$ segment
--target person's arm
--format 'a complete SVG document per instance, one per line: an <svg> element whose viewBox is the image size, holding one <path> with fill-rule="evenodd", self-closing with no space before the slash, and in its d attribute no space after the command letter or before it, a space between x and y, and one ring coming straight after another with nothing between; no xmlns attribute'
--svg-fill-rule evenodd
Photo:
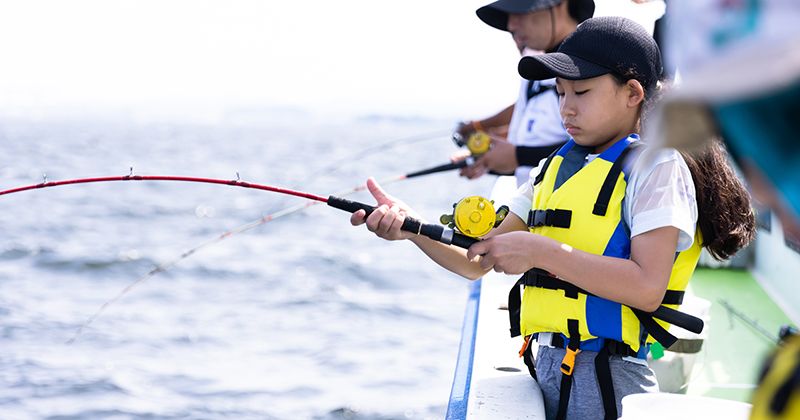
<svg viewBox="0 0 800 420"><path fill-rule="evenodd" d="M481 267L480 258L467 259L466 250L454 246L450 246L413 233L400 230L406 215L420 219L410 208L401 201L387 194L371 177L367 182L368 189L378 203L376 209L365 219L365 213L362 209L354 213L351 217L351 223L355 226L366 224L368 229L379 237L389 240L396 240L409 239L417 246L430 258L445 269L470 279L478 279L489 270ZM498 227L490 232L486 237L518 230L527 230L526 224L518 217L511 212Z"/></svg>
<svg viewBox="0 0 800 420"><path fill-rule="evenodd" d="M521 274L534 267L543 269L560 278L598 296L649 312L658 308L665 293L673 265L679 230L674 227L667 226L644 233L633 238L631 245L631 259L625 259L597 255L578 250L550 238L526 232L515 232L497 236L475 244L468 251L467 258L482 255L480 262L481 268L485 270L492 269L509 274Z"/></svg>
<svg viewBox="0 0 800 420"><path fill-rule="evenodd" d="M488 130L501 128L509 125L512 117L515 105L513 103L492 116L479 120L473 120L460 123L457 130L462 136L467 137L474 132L480 130L484 131Z"/></svg>

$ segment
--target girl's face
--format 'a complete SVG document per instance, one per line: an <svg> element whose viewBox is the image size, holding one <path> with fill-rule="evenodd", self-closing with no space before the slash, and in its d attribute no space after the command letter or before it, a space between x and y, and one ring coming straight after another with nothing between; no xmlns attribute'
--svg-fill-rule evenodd
<svg viewBox="0 0 800 420"><path fill-rule="evenodd" d="M631 79L622 86L610 73L599 77L581 80L556 79L562 121L569 135L580 145L594 147L597 153L601 153L615 141L637 131L640 105L644 99L644 92L639 82Z"/></svg>

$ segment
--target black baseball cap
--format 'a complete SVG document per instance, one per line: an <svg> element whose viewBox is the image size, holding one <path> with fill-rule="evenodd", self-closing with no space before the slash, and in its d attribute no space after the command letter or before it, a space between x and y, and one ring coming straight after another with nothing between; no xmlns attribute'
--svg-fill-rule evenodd
<svg viewBox="0 0 800 420"><path fill-rule="evenodd" d="M542 80L558 77L570 80L581 80L612 73L623 76L633 72L646 90L652 89L662 77L663 73L660 51L653 37L639 24L626 18L609 16L589 19L578 25L577 29L563 41L556 52L521 58L518 67L519 75L530 80Z"/></svg>
<svg viewBox="0 0 800 420"><path fill-rule="evenodd" d="M499 0L477 9L476 13L483 22L495 28L502 30L507 31L507 26L509 14L524 14L550 8L559 4L563 1L569 1L568 7L570 15L579 23L593 16L595 7L594 0Z"/></svg>

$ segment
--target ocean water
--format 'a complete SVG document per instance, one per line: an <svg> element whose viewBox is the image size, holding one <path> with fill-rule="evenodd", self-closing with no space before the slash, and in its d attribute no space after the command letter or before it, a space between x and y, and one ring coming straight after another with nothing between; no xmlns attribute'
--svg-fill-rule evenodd
<svg viewBox="0 0 800 420"><path fill-rule="evenodd" d="M362 228L350 227L347 214L320 204L204 247L167 270L144 280L111 305L69 345L78 328L103 305L153 268L236 227L305 200L262 191L203 184L130 182L65 186L0 196L0 419L414 419L443 418L450 390L468 282L434 265L409 243L381 241ZM453 122L370 117L324 124L293 114L258 122L231 121L212 124L143 123L120 120L0 120L0 189L54 180L135 173L141 175L179 175L231 179L297 188L323 196L356 186L370 176L382 179L446 162L455 149L447 136ZM465 181L452 172L398 182L386 188L434 221L462 196L488 193L492 180ZM371 197L362 192L352 197L372 203Z"/></svg>

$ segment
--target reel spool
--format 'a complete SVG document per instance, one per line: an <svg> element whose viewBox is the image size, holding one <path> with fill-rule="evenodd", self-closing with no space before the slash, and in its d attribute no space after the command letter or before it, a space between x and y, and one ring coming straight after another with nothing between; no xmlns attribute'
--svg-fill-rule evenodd
<svg viewBox="0 0 800 420"><path fill-rule="evenodd" d="M453 140L457 146L462 147L466 146L469 149L472 156L479 156L485 153L490 149L491 143L491 138L485 131L475 131L465 139L458 133L453 133Z"/></svg>
<svg viewBox="0 0 800 420"><path fill-rule="evenodd" d="M479 196L471 196L462 199L453 205L454 209L452 214L445 214L440 217L440 222L457 231L467 236L474 238L478 238L483 236L499 225L509 212L508 206L501 206L496 212L494 206L494 202L483 197Z"/></svg>
<svg viewBox="0 0 800 420"><path fill-rule="evenodd" d="M479 156L489 151L491 143L491 139L488 134L482 131L476 131L468 137L466 144L467 147L470 151L473 156Z"/></svg>

